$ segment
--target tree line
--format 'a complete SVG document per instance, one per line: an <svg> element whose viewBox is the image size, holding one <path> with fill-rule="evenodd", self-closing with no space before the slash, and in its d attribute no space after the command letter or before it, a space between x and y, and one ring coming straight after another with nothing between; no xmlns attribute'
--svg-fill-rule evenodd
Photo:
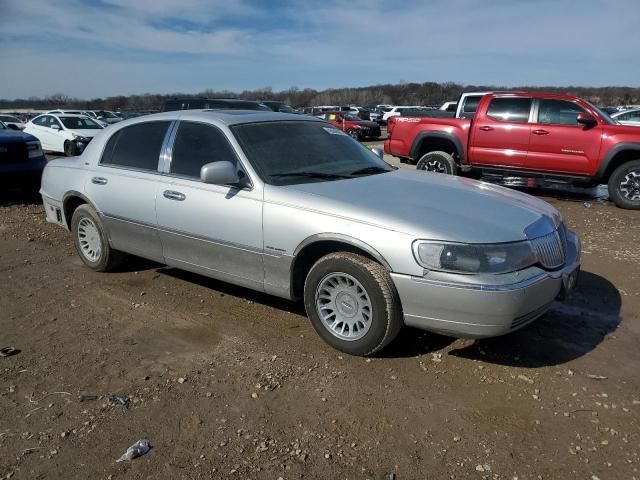
<svg viewBox="0 0 640 480"><path fill-rule="evenodd" d="M57 94L45 97L31 97L23 99L0 99L0 108L9 109L33 108L38 109L69 108L89 110L146 111L157 110L165 100L176 98L194 98L198 97L217 98L234 98L258 100L277 100L285 102L295 107L303 107L315 105L375 105L380 104L403 105L439 105L446 101L456 100L464 91L494 91L499 90L561 93L582 97L598 105L609 106L640 104L640 88L611 86L605 87L582 87L578 86L560 87L549 86L541 87L522 86L509 88L492 85L463 85L451 82L441 83L432 82L418 83L401 82L397 84L385 84L353 88L336 88L321 90L307 88L301 89L295 86L281 91L275 91L270 87L238 92L223 90L208 89L196 94L151 94L116 96L86 100L75 98L62 94Z"/></svg>

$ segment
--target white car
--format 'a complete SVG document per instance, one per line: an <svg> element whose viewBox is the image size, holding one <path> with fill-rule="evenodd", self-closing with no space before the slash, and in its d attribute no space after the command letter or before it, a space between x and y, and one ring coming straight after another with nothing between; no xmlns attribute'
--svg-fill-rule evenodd
<svg viewBox="0 0 640 480"><path fill-rule="evenodd" d="M385 112L382 118L383 122L387 122L388 121L390 117L396 116L400 116L401 115L403 110L410 109L418 109L422 107L418 106L393 106L390 110Z"/></svg>
<svg viewBox="0 0 640 480"><path fill-rule="evenodd" d="M633 109L627 110L612 114L611 117L615 120L624 125L633 126L640 126L640 108Z"/></svg>
<svg viewBox="0 0 640 480"><path fill-rule="evenodd" d="M0 114L0 121L7 125L8 126L13 129L17 129L22 130L25 128L25 124L18 118L12 115L2 114Z"/></svg>
<svg viewBox="0 0 640 480"><path fill-rule="evenodd" d="M100 120L97 115L94 111L70 110L55 109L45 113L50 114L84 115L89 117L99 124L103 127L107 127L109 124L105 121Z"/></svg>
<svg viewBox="0 0 640 480"><path fill-rule="evenodd" d="M70 114L52 114L47 113L36 117L26 124L24 131L34 136L40 141L43 150L55 152L63 152L68 156L74 156L80 154L95 135L105 128L86 115Z"/></svg>

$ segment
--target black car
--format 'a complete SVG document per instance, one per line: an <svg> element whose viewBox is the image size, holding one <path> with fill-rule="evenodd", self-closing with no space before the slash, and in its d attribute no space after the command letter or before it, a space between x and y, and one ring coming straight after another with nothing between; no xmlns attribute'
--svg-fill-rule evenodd
<svg viewBox="0 0 640 480"><path fill-rule="evenodd" d="M256 101L235 99L219 99L197 98L187 98L183 99L174 99L165 101L162 105L161 112L183 110L206 109L213 109L218 110L222 109L245 110L254 110L271 111L271 109L265 105Z"/></svg>
<svg viewBox="0 0 640 480"><path fill-rule="evenodd" d="M35 193L39 190L42 172L47 162L38 139L30 134L17 130L10 129L0 120L0 184L5 187L12 187L17 186Z"/></svg>

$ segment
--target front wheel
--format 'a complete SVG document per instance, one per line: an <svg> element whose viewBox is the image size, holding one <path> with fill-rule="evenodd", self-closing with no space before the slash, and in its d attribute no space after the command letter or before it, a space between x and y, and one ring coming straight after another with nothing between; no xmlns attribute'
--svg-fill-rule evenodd
<svg viewBox="0 0 640 480"><path fill-rule="evenodd" d="M616 169L609 178L608 189L610 198L618 207L628 209L640 210L640 160L635 160L623 164Z"/></svg>
<svg viewBox="0 0 640 480"><path fill-rule="evenodd" d="M358 141L360 140L360 136L359 132L355 129L349 129L346 133L351 137Z"/></svg>
<svg viewBox="0 0 640 480"><path fill-rule="evenodd" d="M455 175L457 172L457 165L452 155L443 151L433 151L422 156L417 163L417 169L427 171L439 173Z"/></svg>
<svg viewBox="0 0 640 480"><path fill-rule="evenodd" d="M337 252L322 257L311 269L306 279L304 289L304 301L307 314L314 328L323 340L336 349L352 355L364 356L372 354L388 345L398 334L403 324L403 320L399 298L394 285L386 269L375 261L357 254L345 252Z"/></svg>
<svg viewBox="0 0 640 480"><path fill-rule="evenodd" d="M71 229L73 235L75 247L81 259L87 266L96 271L104 272L114 270L121 263L124 254L111 248L109 244L107 236L102 223L95 209L87 204L83 204L76 209L72 216Z"/></svg>

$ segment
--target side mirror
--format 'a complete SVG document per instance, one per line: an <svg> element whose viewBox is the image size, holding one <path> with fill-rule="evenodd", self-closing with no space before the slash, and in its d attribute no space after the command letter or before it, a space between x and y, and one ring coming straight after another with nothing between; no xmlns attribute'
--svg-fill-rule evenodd
<svg viewBox="0 0 640 480"><path fill-rule="evenodd" d="M576 119L578 123L587 127L591 127L597 125L597 120L591 114L584 112L578 114L577 115Z"/></svg>
<svg viewBox="0 0 640 480"><path fill-rule="evenodd" d="M57 124L52 124L51 123L50 128L56 130L60 130L60 126Z"/></svg>
<svg viewBox="0 0 640 480"><path fill-rule="evenodd" d="M376 148L372 148L371 151L382 160L383 160L384 156L384 152L382 149Z"/></svg>
<svg viewBox="0 0 640 480"><path fill-rule="evenodd" d="M215 162L207 163L201 167L200 178L203 183L221 185L238 185L240 180L236 168L230 161L217 161Z"/></svg>

